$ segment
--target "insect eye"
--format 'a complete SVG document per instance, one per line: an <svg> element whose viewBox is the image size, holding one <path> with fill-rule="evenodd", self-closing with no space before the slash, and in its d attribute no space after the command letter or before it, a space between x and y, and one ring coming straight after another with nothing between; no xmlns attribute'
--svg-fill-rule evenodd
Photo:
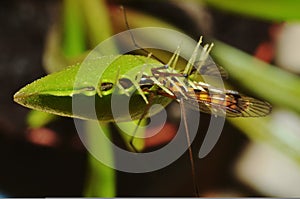
<svg viewBox="0 0 300 199"><path fill-rule="evenodd" d="M120 79L119 80L119 84L125 89L131 88L130 87L134 84L131 82L132 81L126 78L122 78Z"/></svg>
<svg viewBox="0 0 300 199"><path fill-rule="evenodd" d="M107 91L111 89L112 89L113 85L113 83L107 82L102 82L101 85L101 91Z"/></svg>

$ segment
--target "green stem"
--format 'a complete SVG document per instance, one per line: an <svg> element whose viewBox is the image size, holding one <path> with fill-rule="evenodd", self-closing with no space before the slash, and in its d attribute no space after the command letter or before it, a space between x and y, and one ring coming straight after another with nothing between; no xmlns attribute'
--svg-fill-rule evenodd
<svg viewBox="0 0 300 199"><path fill-rule="evenodd" d="M83 19L80 1L78 0L72 1L74 0L65 0L63 4L64 10L63 14L64 24L63 22L64 28L63 45L63 49L64 55L68 57L77 56L84 52L86 48L85 45L85 33L84 28L85 30Z"/></svg>
<svg viewBox="0 0 300 199"><path fill-rule="evenodd" d="M92 155L90 154L88 157L89 167L88 180L84 192L84 197L115 197L116 193L115 170L103 164ZM105 154L105 160L110 162L111 165L113 165L114 159L113 151L105 140L97 139L99 136L96 135L99 133L104 133L109 139L110 133L109 126L105 123L100 123L93 121L86 121L86 129L88 141L90 147L90 151L95 151L93 152L101 151L102 154ZM99 124L103 131L104 132L99 132Z"/></svg>

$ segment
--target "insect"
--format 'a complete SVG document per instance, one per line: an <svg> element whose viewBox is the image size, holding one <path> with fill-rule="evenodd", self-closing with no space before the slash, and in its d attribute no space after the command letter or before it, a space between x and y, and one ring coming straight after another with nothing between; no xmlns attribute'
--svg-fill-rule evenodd
<svg viewBox="0 0 300 199"><path fill-rule="evenodd" d="M126 78L121 78L118 82L122 89L127 90L136 84L140 94L144 96L145 101L148 105L144 112L140 118L138 124L139 125L141 120L145 117L149 107L151 104L151 96L156 95L164 96L175 100L179 102L185 123L185 130L187 138L188 146L191 146L189 135L188 126L186 123L185 109L188 108L217 116L230 117L259 117L268 115L271 110L271 105L265 101L261 101L251 97L246 96L232 90L220 89L203 82L194 80L190 77L202 70L203 74L207 75L206 69L210 69L206 64L203 68L195 68L191 69L195 63L195 58L191 57L183 71L178 71L175 68L179 54L177 49L173 55L169 62L162 66L154 67L150 69L151 73L149 74L142 71L134 77L133 82ZM188 147L192 170L193 182L196 196L199 196L196 176L192 150ZM130 143L133 149L137 152L133 144L136 130L135 130ZM208 70L210 75L214 74L214 71ZM150 94L148 99L144 94ZM198 46L196 46L195 53L198 49ZM201 40L197 43L200 44ZM200 64L198 67L202 67ZM227 74L223 72L222 74Z"/></svg>
<svg viewBox="0 0 300 199"><path fill-rule="evenodd" d="M144 93L151 93L164 96L179 101L182 99L188 104L190 108L206 113L211 114L229 117L260 117L268 115L272 109L271 105L267 102L243 95L236 91L218 88L203 82L196 80L195 76L200 75L206 75L213 76L219 72L216 69L221 71L220 75L227 78L227 74L224 69L220 67L214 67L213 71L210 67L213 63L209 63L205 62L212 45L208 47L203 47L202 58L200 58L201 65L196 62L196 55L202 40L200 39L193 54L183 70L179 71L175 69L179 55L179 47L174 53L169 62L162 66L156 67L151 66L150 70L151 74L141 72L136 76L134 81L125 78L119 80L120 87L125 90L134 85L142 96L146 103L149 103ZM151 89L154 85L158 89Z"/></svg>
<svg viewBox="0 0 300 199"><path fill-rule="evenodd" d="M272 111L272 106L267 102L243 95L236 91L217 88L203 82L199 81L195 77L204 75L212 76L216 76L220 75L223 79L228 77L227 72L221 67L216 65L213 61L208 58L213 45L205 45L200 54L200 58L197 59L197 54L202 40L201 36L194 50L194 51L185 67L182 71L175 70L180 52L180 48L178 47L169 61L162 66L151 68L151 76L147 75L139 74L138 83L141 87L144 87L144 91L149 91L148 87L155 84L159 87L156 94L165 96L179 101L183 99L186 101L190 108L209 114L221 115L229 117L260 117L268 115ZM151 53L140 47L134 39L134 35L130 31L130 29L127 18L126 11L122 6L126 26L129 31L133 44L140 49L146 52L151 57ZM153 55L152 57L160 61L162 61ZM144 95L141 91L140 95Z"/></svg>
<svg viewBox="0 0 300 199"><path fill-rule="evenodd" d="M182 115L184 119L185 130L188 144L188 149L189 153L195 192L196 196L199 196L199 193L195 175L195 169L190 140L187 122L186 123L185 107L217 116L228 117L260 117L268 115L272 111L272 106L267 102L243 95L236 91L218 88L203 82L199 81L196 77L200 75L216 76L220 76L224 78L228 76L225 70L221 67L216 66L214 62L207 61L208 57L213 45L205 45L197 61L197 57L199 47L202 41L202 37L201 37L195 48L193 53L183 70L175 70L180 51L179 46L169 61L162 66L151 68L151 75L142 73L138 74L136 79L141 91L139 91L142 96L145 93L151 93L154 95L161 95L178 101L180 104ZM128 30L130 30L127 20L126 14L124 9L124 17ZM130 33L134 45L140 48L136 42L131 32ZM141 120L145 117L147 108L139 120L139 124ZM134 140L134 133L130 143L134 149L133 138ZM125 90L126 86L123 87ZM156 87L156 89L151 88ZM141 48L142 50L147 51Z"/></svg>

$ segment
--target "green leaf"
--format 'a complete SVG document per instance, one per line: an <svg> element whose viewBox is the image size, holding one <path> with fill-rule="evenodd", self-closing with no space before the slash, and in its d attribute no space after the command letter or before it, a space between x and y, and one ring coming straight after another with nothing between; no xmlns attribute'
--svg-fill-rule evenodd
<svg viewBox="0 0 300 199"><path fill-rule="evenodd" d="M216 8L235 13L254 17L266 20L279 21L279 22L284 21L295 21L300 19L300 14L299 10L300 6L300 1L290 0L274 0L276 1L268 0L226 0L228 1L220 0L204 0L205 3Z"/></svg>
<svg viewBox="0 0 300 199"><path fill-rule="evenodd" d="M107 65L108 65L107 69L102 73L101 82L109 82L114 84L118 77L118 72L121 78L126 73L130 71L136 75L138 71L141 71L141 67L147 62L147 64L151 64L162 65L158 61L141 56L125 55L120 56L104 56L90 61L84 62L84 71L80 77L77 77L80 68L83 64L79 64L69 67L62 71L51 74L28 85L23 88L14 95L14 100L18 103L26 107L63 116L75 117L85 119L97 119L101 121L113 121L113 117L111 109L111 95L113 89L104 93L100 97L97 92L99 80L99 76ZM92 114L87 110L82 110L82 113L78 113L75 115L72 111L72 99L74 96L78 96L83 99L95 98L96 103L96 107L95 107L98 118L94 118ZM139 119L146 107L146 104L139 93L135 92L130 99L129 109L132 119ZM158 103L164 106L168 104L171 100L168 98L160 96L155 96L152 103ZM118 119L119 121L128 120L131 118L122 118L122 113ZM76 77L78 79L75 86ZM136 76L128 75L130 77L134 77Z"/></svg>

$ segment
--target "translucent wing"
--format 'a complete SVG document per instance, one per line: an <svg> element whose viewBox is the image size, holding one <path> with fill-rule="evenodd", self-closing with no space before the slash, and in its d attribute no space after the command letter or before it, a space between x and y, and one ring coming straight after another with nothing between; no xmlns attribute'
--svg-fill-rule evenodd
<svg viewBox="0 0 300 199"><path fill-rule="evenodd" d="M226 70L223 67L216 65L212 59L209 59L204 62L206 63L199 67L200 63L198 62L195 63L195 68L193 68L192 73L194 73L198 70L200 74L200 75L215 76L221 76L223 78L228 79L228 74ZM200 69L197 69L198 68Z"/></svg>
<svg viewBox="0 0 300 199"><path fill-rule="evenodd" d="M268 115L272 109L271 105L267 102L263 101L250 97L239 94L234 91L228 91L223 93L218 93L195 90L194 98L186 100L188 105L189 103L189 108L195 109L205 113L218 115L223 116L226 114L226 117L260 117Z"/></svg>

